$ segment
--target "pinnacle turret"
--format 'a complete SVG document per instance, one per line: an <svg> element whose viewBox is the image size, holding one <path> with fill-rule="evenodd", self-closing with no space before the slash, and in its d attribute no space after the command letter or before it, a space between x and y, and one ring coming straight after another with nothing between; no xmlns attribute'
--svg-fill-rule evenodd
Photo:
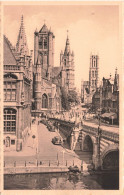
<svg viewBox="0 0 124 195"><path fill-rule="evenodd" d="M16 48L17 52L21 53L23 55L28 55L29 51L28 52L28 47L26 37L24 26L23 14L21 18L21 23L19 32L17 41Z"/></svg>
<svg viewBox="0 0 124 195"><path fill-rule="evenodd" d="M65 50L64 54L68 55L66 54L70 53L70 43L69 38L67 33L67 36L66 43ZM67 30L67 32L68 32L68 31Z"/></svg>

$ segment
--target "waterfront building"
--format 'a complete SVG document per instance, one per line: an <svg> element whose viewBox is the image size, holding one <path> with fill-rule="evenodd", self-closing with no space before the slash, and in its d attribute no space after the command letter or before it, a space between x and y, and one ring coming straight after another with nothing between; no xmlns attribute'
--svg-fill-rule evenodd
<svg viewBox="0 0 124 195"><path fill-rule="evenodd" d="M116 123L119 123L119 73L118 75L117 70L116 68L114 77L113 79L111 75L109 76L111 77L107 78L103 77L102 81L102 85L98 88L97 89L93 96L92 101L92 106L94 110L98 110L100 108L103 113L106 113L102 116L105 118L111 118L111 116L113 116L112 118L116 120Z"/></svg>
<svg viewBox="0 0 124 195"><path fill-rule="evenodd" d="M13 47L9 40L8 40L6 36L4 36L3 45L4 43L4 59L3 63L4 67L4 149L7 150L15 150L19 151L21 150L26 139L29 133L31 125L31 108L32 86L32 50L30 54L29 53L24 26L23 17L23 15L21 19L21 24L18 36L16 47Z"/></svg>
<svg viewBox="0 0 124 195"><path fill-rule="evenodd" d="M110 74L110 78L104 78L103 76L103 80L102 95L102 108L103 108L105 112L107 112L111 114L111 113L115 113L117 114L113 116L113 119L117 119L117 123L119 123L119 74L117 72L117 68L115 71L115 75L113 79Z"/></svg>

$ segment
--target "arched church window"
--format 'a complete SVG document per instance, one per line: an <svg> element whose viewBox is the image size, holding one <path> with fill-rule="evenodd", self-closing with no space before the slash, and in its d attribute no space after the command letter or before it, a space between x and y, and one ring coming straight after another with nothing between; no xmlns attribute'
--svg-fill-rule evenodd
<svg viewBox="0 0 124 195"><path fill-rule="evenodd" d="M15 109L5 108L4 111L4 131L7 132L15 132L16 130L16 110Z"/></svg>
<svg viewBox="0 0 124 195"><path fill-rule="evenodd" d="M43 94L42 97L42 108L48 108L48 98L46 94Z"/></svg>

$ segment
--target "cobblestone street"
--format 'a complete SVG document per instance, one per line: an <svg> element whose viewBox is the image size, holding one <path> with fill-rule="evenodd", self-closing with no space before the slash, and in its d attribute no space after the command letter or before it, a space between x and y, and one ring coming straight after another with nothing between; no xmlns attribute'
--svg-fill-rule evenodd
<svg viewBox="0 0 124 195"><path fill-rule="evenodd" d="M32 125L32 130L30 135L27 139L27 141L24 146L23 150L19 152L13 151L5 152L5 158L4 156L5 166L14 166L14 162L16 162L16 166L19 165L23 165L31 163L32 164L36 164L36 160L38 160L39 163L42 162L42 165L48 166L50 162L51 165L57 165L58 161L60 166L67 165L67 166L72 165L76 165L80 166L81 164L81 160L87 161L85 160L89 159L89 155L84 155L80 155L80 159L79 157L75 152L68 149L66 148L70 148L66 146L69 144L65 143L66 147L65 149L64 146L58 145L54 145L52 142L52 138L59 135L59 134L57 131L57 130L54 132L50 132L45 125L44 125L40 123L39 125ZM35 137L33 140L32 136L35 135Z"/></svg>

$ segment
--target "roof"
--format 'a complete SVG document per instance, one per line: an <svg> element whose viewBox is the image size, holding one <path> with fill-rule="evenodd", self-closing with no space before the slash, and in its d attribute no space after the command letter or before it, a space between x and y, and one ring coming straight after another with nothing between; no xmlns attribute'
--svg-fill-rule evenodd
<svg viewBox="0 0 124 195"><path fill-rule="evenodd" d="M117 118L117 114L112 112L108 113L105 113L100 116L103 118L113 118L113 119Z"/></svg>
<svg viewBox="0 0 124 195"><path fill-rule="evenodd" d="M48 32L49 31L46 25L47 24L44 24L39 32L39 33L44 32Z"/></svg>
<svg viewBox="0 0 124 195"><path fill-rule="evenodd" d="M14 54L12 52L10 43L6 37L4 35L4 54L3 59L4 57L3 61L3 64L6 65L17 65L17 64Z"/></svg>
<svg viewBox="0 0 124 195"><path fill-rule="evenodd" d="M53 67L52 72L52 77L57 77L59 74L61 70L61 67Z"/></svg>

